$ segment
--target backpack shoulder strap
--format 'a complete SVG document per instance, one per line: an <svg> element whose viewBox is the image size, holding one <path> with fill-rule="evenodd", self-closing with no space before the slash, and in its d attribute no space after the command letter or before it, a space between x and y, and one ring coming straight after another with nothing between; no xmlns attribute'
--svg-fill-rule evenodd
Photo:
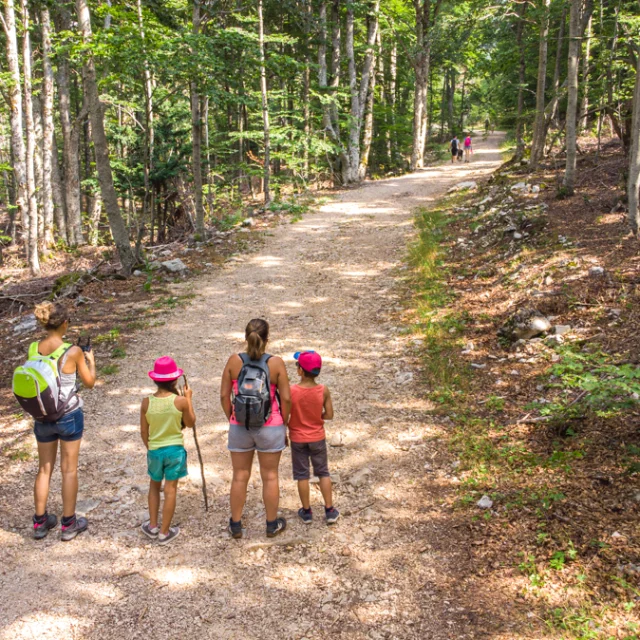
<svg viewBox="0 0 640 640"><path fill-rule="evenodd" d="M30 359L39 356L38 348L39 344L39 342L35 341L37 342L33 342L29 345L28 354L28 358Z"/></svg>
<svg viewBox="0 0 640 640"><path fill-rule="evenodd" d="M53 360L58 360L62 358L67 352L71 347L72 345L68 343L63 343L60 347L50 354L48 357Z"/></svg>
<svg viewBox="0 0 640 640"><path fill-rule="evenodd" d="M246 363L251 362L251 360L249 356L246 352L237 353L239 354L237 355L241 358L243 365L248 364Z"/></svg>

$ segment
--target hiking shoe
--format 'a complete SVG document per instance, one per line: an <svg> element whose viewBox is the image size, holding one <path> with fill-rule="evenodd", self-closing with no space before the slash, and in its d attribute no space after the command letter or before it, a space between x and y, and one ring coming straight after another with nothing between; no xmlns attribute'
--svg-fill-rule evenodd
<svg viewBox="0 0 640 640"><path fill-rule="evenodd" d="M39 540L45 538L50 530L56 527L58 521L56 516L52 514L45 514L46 516L45 520L41 523L37 522L34 515L33 522L33 531L34 539Z"/></svg>
<svg viewBox="0 0 640 640"><path fill-rule="evenodd" d="M150 521L147 521L141 525L141 530L148 538L153 539L157 539L159 532L159 527L151 528Z"/></svg>
<svg viewBox="0 0 640 640"><path fill-rule="evenodd" d="M312 516L312 512L311 508L307 510L301 507L298 511L298 515L304 524L311 524L312 522L313 517Z"/></svg>
<svg viewBox="0 0 640 640"><path fill-rule="evenodd" d="M243 536L242 522L240 521L234 522L231 518L227 529L232 538L237 539L241 539Z"/></svg>
<svg viewBox="0 0 640 640"><path fill-rule="evenodd" d="M177 527L170 527L168 532L165 536L161 533L158 534L158 544L163 546L170 543L178 537L180 533L180 529L176 526Z"/></svg>
<svg viewBox="0 0 640 640"><path fill-rule="evenodd" d="M69 541L75 538L79 534L87 530L88 526L88 520L84 517L76 517L75 521L69 525L62 525L61 528L62 531L61 536L61 541Z"/></svg>
<svg viewBox="0 0 640 640"><path fill-rule="evenodd" d="M339 511L334 507L330 507L329 509L325 509L325 516L327 524L333 524L339 519L340 515Z"/></svg>
<svg viewBox="0 0 640 640"><path fill-rule="evenodd" d="M267 537L275 537L285 530L287 525L285 518L280 517L275 520L271 522L267 522L267 526L266 533Z"/></svg>

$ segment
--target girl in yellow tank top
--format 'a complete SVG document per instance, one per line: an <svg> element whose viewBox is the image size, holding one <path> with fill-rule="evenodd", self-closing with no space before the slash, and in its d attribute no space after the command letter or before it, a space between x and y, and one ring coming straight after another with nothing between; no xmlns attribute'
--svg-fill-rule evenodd
<svg viewBox="0 0 640 640"><path fill-rule="evenodd" d="M166 545L178 536L180 532L179 527L171 527L171 521L175 511L178 481L187 475L187 457L182 432L183 427L194 427L196 418L192 403L192 391L186 382L182 390L178 390L178 380L184 373L170 357L163 357L154 362L154 369L148 374L158 387L156 393L143 399L141 406L140 422L142 439L147 449L147 461L150 484L148 498L150 519L140 527L147 537L158 540L159 544ZM162 515L162 525L158 524L160 505L160 491L164 479L164 503Z"/></svg>

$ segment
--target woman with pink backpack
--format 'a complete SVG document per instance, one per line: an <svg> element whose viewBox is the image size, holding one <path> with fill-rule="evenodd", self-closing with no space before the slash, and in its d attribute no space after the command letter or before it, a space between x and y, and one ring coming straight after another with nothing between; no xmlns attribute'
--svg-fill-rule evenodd
<svg viewBox="0 0 640 640"><path fill-rule="evenodd" d="M465 139L464 140L464 152L465 162L470 162L470 157L473 152L472 143L472 139L470 135L467 135Z"/></svg>

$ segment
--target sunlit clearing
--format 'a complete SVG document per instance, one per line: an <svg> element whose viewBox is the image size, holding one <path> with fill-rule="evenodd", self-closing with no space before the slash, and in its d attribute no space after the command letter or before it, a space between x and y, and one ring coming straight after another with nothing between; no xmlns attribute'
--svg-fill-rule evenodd
<svg viewBox="0 0 640 640"><path fill-rule="evenodd" d="M4 629L0 637L4 640L31 640L35 638L42 640L57 640L62 637L78 638L78 632L90 626L88 621L70 616L46 614L37 612L29 616L21 618Z"/></svg>
<svg viewBox="0 0 640 640"><path fill-rule="evenodd" d="M250 261L252 263L264 267L271 267L280 266L282 263L282 258L277 257L273 256L259 256Z"/></svg>
<svg viewBox="0 0 640 640"><path fill-rule="evenodd" d="M120 430L126 432L132 433L138 431L140 427L137 425L128 424L120 427Z"/></svg>

